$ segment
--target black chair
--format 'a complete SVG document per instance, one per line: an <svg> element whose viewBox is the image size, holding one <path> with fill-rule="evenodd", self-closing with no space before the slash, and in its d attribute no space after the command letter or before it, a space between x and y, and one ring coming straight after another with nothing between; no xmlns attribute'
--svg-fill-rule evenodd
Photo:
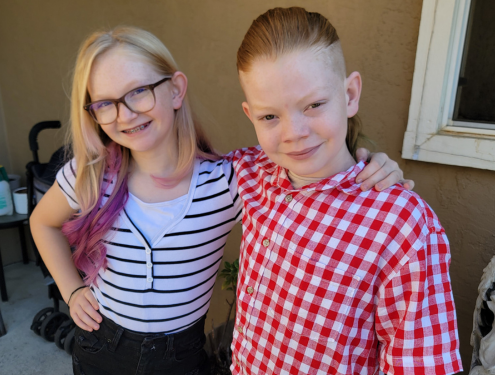
<svg viewBox="0 0 495 375"><path fill-rule="evenodd" d="M36 265L40 266L42 272L48 289L48 297L53 300L53 307L48 307L41 310L34 316L31 329L35 333L43 337L48 341L55 342L58 347L65 350L70 354L72 354L75 324L70 317L59 311L59 302L63 299L59 290L44 263L31 236L31 241L35 253L36 261ZM38 155L38 136L40 132L46 129L60 129L62 124L58 121L44 121L34 125L29 134L29 144L33 157L33 161L29 162L26 167L28 198L28 217L32 213L37 203L53 184L55 181L57 172L63 165L66 158L67 150L63 147L59 148L51 157L49 163L40 163Z"/></svg>

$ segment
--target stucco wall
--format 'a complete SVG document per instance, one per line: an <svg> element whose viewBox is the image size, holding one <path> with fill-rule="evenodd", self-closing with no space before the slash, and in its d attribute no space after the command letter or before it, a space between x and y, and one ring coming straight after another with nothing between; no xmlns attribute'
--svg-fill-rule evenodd
<svg viewBox="0 0 495 375"><path fill-rule="evenodd" d="M190 91L201 105L201 112L216 146L222 151L255 144L255 133L241 110L242 94L235 71L235 56L243 35L255 17L273 6L304 5L308 10L317 11L328 17L338 29L347 59L348 71L358 70L363 74L364 87L360 112L367 135L376 142L378 150L382 150L398 161L408 177L416 181L416 191L428 201L440 218L451 241L452 253L451 277L457 309L461 348L465 369L469 366L471 350L469 343L473 310L481 271L494 253L495 231L493 226L495 202L491 189L495 184L495 174L488 171L409 161L400 159L403 135L406 127L422 2L418 0L311 0L300 1L246 0L167 0L155 1L93 0L77 1L47 0L43 2L20 0L13 2L2 2L0 14L0 79L7 140L12 171L22 175L30 156L26 137L31 126L40 120L59 119L67 123L69 74L79 44L88 33L95 29L123 24L141 26L156 34L167 45L190 80ZM212 302L208 325L214 319L217 324L225 317L227 294L221 291L218 282ZM20 260L20 253L13 232L0 233L0 242L6 262ZM39 138L42 145L41 157L46 160L63 140L62 132L48 131ZM224 258L230 261L237 257L240 232L238 227L231 236Z"/></svg>

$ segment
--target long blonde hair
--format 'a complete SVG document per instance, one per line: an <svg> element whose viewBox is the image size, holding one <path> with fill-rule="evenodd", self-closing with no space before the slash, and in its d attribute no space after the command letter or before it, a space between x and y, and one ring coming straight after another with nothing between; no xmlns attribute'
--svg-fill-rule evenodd
<svg viewBox="0 0 495 375"><path fill-rule="evenodd" d="M127 198L127 178L131 154L129 149L112 142L82 106L90 101L87 87L92 67L97 57L118 46L123 46L144 59L150 66L163 75L173 75L178 69L177 65L169 51L157 37L147 31L133 27L118 27L110 31L93 33L81 44L73 74L70 117L71 123L69 140L77 167L76 174L75 192L81 211L74 219L64 224L63 231L75 251L73 256L76 266L86 274L86 282L89 283L95 280L98 270L106 265L105 258L106 250L101 240L103 236L111 227L113 222L124 206ZM193 116L189 101L186 95L180 108L175 111L174 129L178 147L178 162L173 176L167 180L178 181L190 170L196 157L215 160L220 157L214 152L199 123ZM110 172L114 173L114 189L104 206L100 209L103 193L105 189L103 175Z"/></svg>
<svg viewBox="0 0 495 375"><path fill-rule="evenodd" d="M295 51L324 48L330 50L332 58L331 64L338 74L345 75L345 63L337 32L333 25L322 14L307 11L299 6L289 8L273 8L261 15L254 21L245 35L237 54L237 71L248 72L256 59L263 58L276 58ZM351 154L354 158L360 136L361 124L359 119L356 115L348 119L348 127L346 139L346 144Z"/></svg>

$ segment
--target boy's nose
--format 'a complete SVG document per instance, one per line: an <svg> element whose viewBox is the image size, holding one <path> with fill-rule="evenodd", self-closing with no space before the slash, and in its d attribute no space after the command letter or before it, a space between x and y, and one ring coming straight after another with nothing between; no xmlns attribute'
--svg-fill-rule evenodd
<svg viewBox="0 0 495 375"><path fill-rule="evenodd" d="M294 117L285 120L282 131L283 141L286 142L292 142L309 136L310 131L309 127L304 119Z"/></svg>

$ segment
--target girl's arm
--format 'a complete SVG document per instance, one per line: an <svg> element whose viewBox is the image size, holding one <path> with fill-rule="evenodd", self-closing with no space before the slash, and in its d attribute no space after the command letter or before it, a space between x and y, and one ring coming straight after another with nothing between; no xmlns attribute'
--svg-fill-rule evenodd
<svg viewBox="0 0 495 375"><path fill-rule="evenodd" d="M361 148L356 151L356 157L358 161L365 161L369 160L369 163L357 177L356 180L359 184L362 180L361 188L364 192L374 187L374 188L379 191L383 190L397 183L401 183L407 190L413 190L415 181L404 179L403 172L400 168L397 162L389 158L387 154L383 153L372 153L368 150L364 148Z"/></svg>
<svg viewBox="0 0 495 375"><path fill-rule="evenodd" d="M386 153L372 153L368 150L364 148L359 148L356 152L357 161L369 161L369 163L357 177L358 183L362 181L361 190L366 191L374 188L379 191L383 190L400 182L406 190L411 190L414 188L414 180L403 179L403 172L400 168L397 162L390 159ZM260 151L260 146L252 147L235 150L221 157L224 159L233 162L234 167L238 173L237 165L249 153L248 157L256 157Z"/></svg>
<svg viewBox="0 0 495 375"><path fill-rule="evenodd" d="M70 218L74 211L69 205L66 198L56 181L37 205L30 218L30 227L34 240L43 260L60 291L64 300L68 302L72 292L79 287L85 285L73 262L70 247L67 240L61 231L62 224ZM98 312L98 303L89 288L82 288L75 292L70 299L70 314L76 324L81 328L87 331L100 328L97 322L101 322L102 318Z"/></svg>

